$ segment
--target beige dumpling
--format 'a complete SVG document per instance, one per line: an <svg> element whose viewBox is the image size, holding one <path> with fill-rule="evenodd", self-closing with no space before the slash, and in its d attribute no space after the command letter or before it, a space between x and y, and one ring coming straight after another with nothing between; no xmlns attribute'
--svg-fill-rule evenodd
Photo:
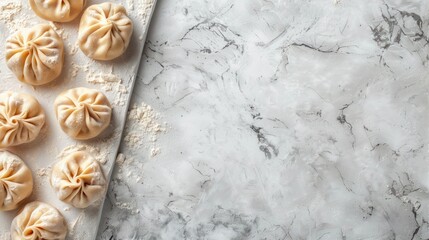
<svg viewBox="0 0 429 240"><path fill-rule="evenodd" d="M18 207L19 203L23 200L27 198L32 193L33 187L33 180L31 171L21 159L17 156L13 154L6 151L0 151L0 211L5 211L12 210Z"/></svg>
<svg viewBox="0 0 429 240"><path fill-rule="evenodd" d="M99 135L103 130L107 128L110 122L112 111L111 106L106 96L102 93L96 90L81 87L79 88L74 88L61 93L56 99L54 105L57 119L62 129L70 136L76 139L83 140L93 138Z"/></svg>
<svg viewBox="0 0 429 240"><path fill-rule="evenodd" d="M51 184L57 196L60 200L72 205L77 208L85 208L103 197L105 192L106 182L103 173L99 164L90 154L84 151L78 151L69 155L54 165L51 176Z"/></svg>
<svg viewBox="0 0 429 240"><path fill-rule="evenodd" d="M133 24L131 20L127 15L125 8L120 5L112 3L103 3L88 7L83 14L80 22L78 39L80 48L87 56L97 60L111 60L123 54L127 48L129 44L133 30Z"/></svg>
<svg viewBox="0 0 429 240"><path fill-rule="evenodd" d="M40 17L47 20L57 22L67 22L71 21L77 17L83 9L85 5L86 0L29 0L31 7L36 14Z"/></svg>
<svg viewBox="0 0 429 240"><path fill-rule="evenodd" d="M59 76L62 70L64 58L64 45L62 40L60 37L50 25L42 24L29 29L22 30L9 37L6 42L6 59L7 65L20 81L33 85L41 85L50 82Z"/></svg>
<svg viewBox="0 0 429 240"><path fill-rule="evenodd" d="M13 220L11 226L11 240L21 240L25 239L30 240L64 240L67 234L67 226L64 218L58 210L50 205L45 203L35 201L27 204Z"/></svg>
<svg viewBox="0 0 429 240"><path fill-rule="evenodd" d="M45 122L45 115L43 110L38 101L33 96L26 94L7 91L0 94L0 148L1 148L23 144L34 140L39 134Z"/></svg>

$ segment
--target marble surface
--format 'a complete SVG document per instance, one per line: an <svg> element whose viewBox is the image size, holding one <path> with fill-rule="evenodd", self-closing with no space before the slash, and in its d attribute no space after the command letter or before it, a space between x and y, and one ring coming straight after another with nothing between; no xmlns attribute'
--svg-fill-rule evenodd
<svg viewBox="0 0 429 240"><path fill-rule="evenodd" d="M119 159L112 180L99 232L100 239L429 239L429 176L428 172L429 112L428 108L429 90L428 68L429 50L429 1L394 0L374 1L348 0L254 0L184 1L162 0L158 4L151 26L133 99L134 104L146 103L160 116L155 119L167 129L156 134L142 129L142 146L124 142L121 149L124 158ZM130 120L127 131L139 131L140 124Z"/></svg>

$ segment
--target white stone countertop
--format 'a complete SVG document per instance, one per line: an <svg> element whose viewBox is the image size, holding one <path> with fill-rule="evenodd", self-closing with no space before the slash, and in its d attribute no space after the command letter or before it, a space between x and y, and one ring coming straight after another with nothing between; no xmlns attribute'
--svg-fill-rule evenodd
<svg viewBox="0 0 429 240"><path fill-rule="evenodd" d="M283 0L183 0L160 0L153 18L132 103L135 107L131 112L119 158L112 179L99 232L99 239L346 239L429 239L429 201L429 75L429 1L393 0L307 0L303 1Z"/></svg>

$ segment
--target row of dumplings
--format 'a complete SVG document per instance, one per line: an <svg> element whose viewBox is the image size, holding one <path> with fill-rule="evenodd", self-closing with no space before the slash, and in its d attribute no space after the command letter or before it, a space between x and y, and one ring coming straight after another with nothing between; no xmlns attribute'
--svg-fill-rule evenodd
<svg viewBox="0 0 429 240"><path fill-rule="evenodd" d="M54 164L50 177L50 184L58 199L77 208L85 208L102 198L106 189L106 181L99 162L89 153L85 151L76 151L66 156ZM56 115L61 128L70 136L75 139L89 139L97 136L109 125L112 111L110 104L105 95L96 90L85 88L74 88L64 92L57 97L54 103ZM39 102L31 95L7 91L0 94L0 147L16 146L33 141L38 135L45 122L45 114ZM14 219L11 226L11 239L64 239L67 233L67 227L64 219L57 209L45 203L39 202L33 202L26 205ZM21 203L30 196L33 190L33 178L30 168L17 156L3 149L0 153L0 211L8 211L18 208Z"/></svg>
<svg viewBox="0 0 429 240"><path fill-rule="evenodd" d="M94 159L92 155L85 151L76 151L64 157L53 166L50 181L52 187L59 200L69 204L77 208L86 208L101 198L105 190L106 181L98 161ZM16 209L22 201L30 196L33 190L33 180L32 173L30 169L21 158L5 150L0 151L0 175L3 187L0 190L0 211L7 211Z"/></svg>
<svg viewBox="0 0 429 240"><path fill-rule="evenodd" d="M64 62L64 42L50 25L41 24L28 29L18 31L6 40L6 63L9 68L21 82L32 85L42 85L51 82L61 74ZM79 27L78 36L79 47L85 55L96 60L111 60L123 54L129 45L133 29L133 24L123 6L107 2L90 6L82 14ZM106 181L100 165L90 153L83 151L78 151L70 154L54 164L50 177L50 184L58 199L77 208L85 208L102 198L106 190ZM70 89L60 94L54 102L55 115L63 131L72 138L82 140L94 138L107 128L111 120L112 110L110 103L104 94L96 90L81 87ZM45 123L45 114L39 102L31 95L7 91L0 94L0 148L15 146L30 142L36 139ZM36 201L25 205L11 223L11 239L65 239L67 232L67 225L64 218L56 208L48 204ZM33 193L33 180L31 170L19 157L3 149L0 153L0 211L14 210ZM86 0L29 0L32 10L41 18L56 22L69 22L76 18L84 9Z"/></svg>
<svg viewBox="0 0 429 240"><path fill-rule="evenodd" d="M106 187L106 182L99 163L89 153L82 151L78 151L67 156L55 164L52 170L50 181L51 185L59 199L78 208L84 208L101 199L104 194ZM58 210L50 205L42 202L35 201L27 204L13 220L11 226L11 235L12 239L64 239L67 233L67 226L64 218ZM3 185L0 189L0 210L11 210L18 207L19 203L31 195L33 188L33 180L31 171L19 157L7 151L0 151L0 181Z"/></svg>
<svg viewBox="0 0 429 240"><path fill-rule="evenodd" d="M54 106L57 119L63 131L71 137L80 140L85 140L93 138L97 136L108 127L111 119L112 109L109 101L105 95L97 90L87 88L80 87L66 90L58 96L54 102ZM7 91L0 94L0 147L4 148L19 145L33 141L39 134L45 122L45 114L43 109L37 99L29 94Z"/></svg>
<svg viewBox="0 0 429 240"><path fill-rule="evenodd" d="M49 24L41 24L28 29L17 32L8 38L6 44L6 59L7 65L20 81L33 85L41 85L49 83L58 77L62 71L64 60L64 44L61 38ZM79 47L85 55L96 60L111 60L118 57L123 54L129 45L133 29L133 24L124 7L120 5L106 2L106 3L92 5L86 9L82 16L80 23L78 37ZM35 13L39 16L48 20L57 21L69 21L73 19L82 11L85 1L60 1L53 3L58 1L53 1L49 4L41 0L31 0L30 3ZM69 7L59 8L58 5L64 4L64 2L69 2ZM69 10L64 12L65 8Z"/></svg>

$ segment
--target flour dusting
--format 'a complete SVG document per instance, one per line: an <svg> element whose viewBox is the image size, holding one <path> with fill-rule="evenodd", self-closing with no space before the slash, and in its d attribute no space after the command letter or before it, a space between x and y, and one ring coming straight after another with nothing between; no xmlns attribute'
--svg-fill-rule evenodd
<svg viewBox="0 0 429 240"><path fill-rule="evenodd" d="M139 160L140 159L135 159L135 155L134 157L130 155L126 156L120 152L117 158L116 163L116 164L118 172L114 177L122 182L125 182L132 181L136 183L142 183L143 181L143 172L144 162Z"/></svg>
<svg viewBox="0 0 429 240"><path fill-rule="evenodd" d="M8 4L1 6L0 7L0 21L4 22L10 31L16 31L20 29L25 27L26 23L26 16L21 13L22 9L22 4L20 3L8 3ZM19 15L20 13L21 18L17 18L18 13Z"/></svg>
<svg viewBox="0 0 429 240"><path fill-rule="evenodd" d="M160 148L158 147L154 147L151 149L150 156L153 157L154 157L160 153Z"/></svg>
<svg viewBox="0 0 429 240"><path fill-rule="evenodd" d="M0 233L0 239L5 240L10 240L11 238L10 237L10 233L8 232L4 232L6 233Z"/></svg>
<svg viewBox="0 0 429 240"><path fill-rule="evenodd" d="M87 82L92 84L101 86L101 89L106 92L112 92L115 94L115 98L112 104L119 106L123 106L126 104L129 91L127 87L124 85L122 80L119 76L115 75L112 73L108 73L96 72L98 73L89 72L86 78Z"/></svg>
<svg viewBox="0 0 429 240"><path fill-rule="evenodd" d="M47 177L49 176L51 171L51 167L47 167L45 168L41 168L37 169L36 174L41 177Z"/></svg>
<svg viewBox="0 0 429 240"><path fill-rule="evenodd" d="M122 166L125 162L125 155L121 153L119 153L115 161L118 165Z"/></svg>
<svg viewBox="0 0 429 240"><path fill-rule="evenodd" d="M79 65L75 64L76 63L71 63L70 74L71 78L72 78L76 77L79 71L80 70Z"/></svg>
<svg viewBox="0 0 429 240"><path fill-rule="evenodd" d="M144 103L133 105L129 112L128 117L128 122L126 128L126 134L124 138L124 141L127 147L128 147L132 150L139 150L142 146L149 149L149 153L150 157L154 157L160 154L161 150L158 146L157 143L159 135L165 133L167 130L167 124L160 121L160 114L157 112L150 106L143 102Z"/></svg>
<svg viewBox="0 0 429 240"><path fill-rule="evenodd" d="M70 72L70 76L71 78L75 78L80 70L84 71L85 72L89 72L89 68L90 68L89 64L83 65L75 64L77 63L73 62L71 64Z"/></svg>
<svg viewBox="0 0 429 240"><path fill-rule="evenodd" d="M79 49L79 45L78 42L74 42L76 43L72 45L71 43L68 43L68 46L70 50L69 49L69 54L71 55L75 55Z"/></svg>
<svg viewBox="0 0 429 240"><path fill-rule="evenodd" d="M65 30L60 23L58 23L50 21L49 24L55 31L63 40L67 40L69 37L69 36L66 32L65 34Z"/></svg>
<svg viewBox="0 0 429 240"><path fill-rule="evenodd" d="M144 1L139 1L137 5L137 14L138 18L142 21L144 25L146 25L149 19L148 19L152 9L154 2L154 0L142 0ZM133 7L134 9L134 5L133 3Z"/></svg>
<svg viewBox="0 0 429 240"><path fill-rule="evenodd" d="M77 151L85 151L92 155L96 160L103 164L105 164L106 163L109 152L109 148L105 147L96 147L92 145L87 145L75 144L77 145L73 145L69 146L62 150L62 151L57 157L57 159L62 159L67 156Z"/></svg>
<svg viewBox="0 0 429 240"><path fill-rule="evenodd" d="M137 123L142 126L145 132L148 133L154 134L158 134L165 131L166 130L163 124L159 123L158 121L160 117L160 114L155 111L152 107L143 102L139 105L135 104L131 109L128 116L128 119Z"/></svg>
<svg viewBox="0 0 429 240"><path fill-rule="evenodd" d="M131 203L125 202L121 202L117 201L116 203L115 201L115 206L119 208L120 209L127 210L132 214L136 214L140 213L140 210L135 207L133 207Z"/></svg>
<svg viewBox="0 0 429 240"><path fill-rule="evenodd" d="M134 10L134 0L127 0L128 10Z"/></svg>
<svg viewBox="0 0 429 240"><path fill-rule="evenodd" d="M71 238L72 236L74 240L81 239L83 239L82 236L79 236L79 232L76 230L79 225L82 224L82 219L84 219L85 215L85 211L81 211L81 213L79 215L73 222L69 223L68 224L68 228L70 233L69 235Z"/></svg>

